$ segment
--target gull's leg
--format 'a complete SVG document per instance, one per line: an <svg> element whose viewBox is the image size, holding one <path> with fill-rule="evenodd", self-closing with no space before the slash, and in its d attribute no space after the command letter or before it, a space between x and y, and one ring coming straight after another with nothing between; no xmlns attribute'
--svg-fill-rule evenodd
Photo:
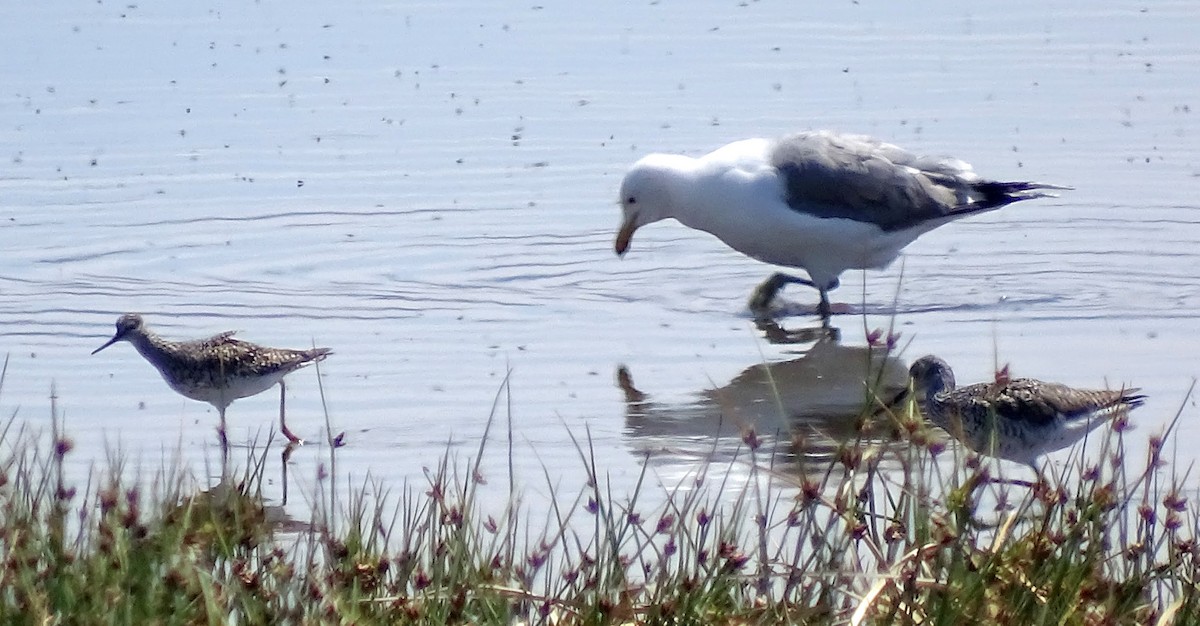
<svg viewBox="0 0 1200 626"><path fill-rule="evenodd" d="M765 312L779 291L788 284L800 284L816 288L815 284L810 280L778 272L773 274L756 288L751 295L748 305L752 312Z"/></svg>
<svg viewBox="0 0 1200 626"><path fill-rule="evenodd" d="M827 289L819 289L820 297L820 301L817 308L817 312L821 319L824 325L828 325L831 319L832 311Z"/></svg>
<svg viewBox="0 0 1200 626"><path fill-rule="evenodd" d="M817 311L822 320L824 326L828 326L832 313L832 309L829 297L829 292L840 285L840 281L836 278L822 288L818 287L820 295L820 301L818 305Z"/></svg>
<svg viewBox="0 0 1200 626"><path fill-rule="evenodd" d="M280 421L281 431L291 444L303 444L303 440L292 433L286 425L285 418L285 386L283 381L281 380L279 384L281 390L280 403Z"/></svg>

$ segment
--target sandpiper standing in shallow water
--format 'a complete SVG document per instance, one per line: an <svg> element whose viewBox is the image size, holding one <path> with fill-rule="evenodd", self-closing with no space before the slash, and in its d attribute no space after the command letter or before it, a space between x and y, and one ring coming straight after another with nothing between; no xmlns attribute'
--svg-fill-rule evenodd
<svg viewBox="0 0 1200 626"><path fill-rule="evenodd" d="M976 452L1025 464L1038 471L1037 458L1046 453L1071 446L1100 425L1141 405L1146 397L1136 388L1113 390L1089 390L1072 388L1062 384L1023 378L1011 379L1000 375L995 382L956 387L953 372L946 362L935 356L925 356L912 363L910 371L915 398L924 416Z"/></svg>
<svg viewBox="0 0 1200 626"><path fill-rule="evenodd" d="M209 403L220 412L220 425L218 429L224 451L227 444L225 429L225 410L234 400L258 394L278 383L281 389L280 430L291 443L302 442L287 427L284 420L284 376L306 365L320 361L332 352L327 348L296 350L265 347L232 338L235 331L225 332L206 339L190 341L168 341L147 328L139 314L126 314L117 319L115 336L91 353L96 353L119 341L129 341L142 356L154 366L172 389L188 398Z"/></svg>
<svg viewBox="0 0 1200 626"><path fill-rule="evenodd" d="M840 274L849 269L885 268L917 237L950 221L997 209L1017 201L1047 196L1042 190L1068 188L1025 181L1005 182L981 179L966 162L951 158L920 156L868 136L819 131L798 133L778 139L750 139L734 142L699 158L670 154L651 154L637 161L624 177L619 194L624 217L614 245L617 255L625 255L634 232L642 226L672 217L687 226L713 234L734 249L763 262L806 270L808 279L777 272L756 289L750 300L750 308L757 313L765 312L778 291L791 282L812 286L820 292L819 314L826 321L832 312L827 293L838 285Z"/></svg>

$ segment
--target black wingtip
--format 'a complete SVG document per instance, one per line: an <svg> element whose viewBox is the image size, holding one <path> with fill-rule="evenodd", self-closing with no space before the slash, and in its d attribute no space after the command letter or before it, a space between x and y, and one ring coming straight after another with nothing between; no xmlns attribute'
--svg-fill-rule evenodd
<svg viewBox="0 0 1200 626"><path fill-rule="evenodd" d="M1014 202L1044 197L1056 197L1056 194L1049 193L1045 190L1070 190L1070 187L1029 181L980 181L972 185L972 190L981 195L981 199L974 203L975 207L983 209L1001 207Z"/></svg>

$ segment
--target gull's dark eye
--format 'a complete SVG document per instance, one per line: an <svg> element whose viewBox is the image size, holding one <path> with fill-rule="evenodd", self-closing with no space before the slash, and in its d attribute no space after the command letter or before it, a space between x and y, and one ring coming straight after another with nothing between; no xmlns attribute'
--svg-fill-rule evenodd
<svg viewBox="0 0 1200 626"><path fill-rule="evenodd" d="M636 197L632 196L630 196L629 198L628 196L626 203L632 205L632 204L636 204Z"/></svg>

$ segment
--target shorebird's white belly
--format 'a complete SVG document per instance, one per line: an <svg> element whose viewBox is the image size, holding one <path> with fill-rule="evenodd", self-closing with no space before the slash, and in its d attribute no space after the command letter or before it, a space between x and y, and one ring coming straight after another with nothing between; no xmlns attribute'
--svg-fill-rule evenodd
<svg viewBox="0 0 1200 626"><path fill-rule="evenodd" d="M208 403L218 408L226 407L235 400L258 394L277 384L285 376L287 372L263 376L245 377L230 377L224 385L218 385L172 381L169 377L163 376L165 380L173 390L190 399Z"/></svg>

